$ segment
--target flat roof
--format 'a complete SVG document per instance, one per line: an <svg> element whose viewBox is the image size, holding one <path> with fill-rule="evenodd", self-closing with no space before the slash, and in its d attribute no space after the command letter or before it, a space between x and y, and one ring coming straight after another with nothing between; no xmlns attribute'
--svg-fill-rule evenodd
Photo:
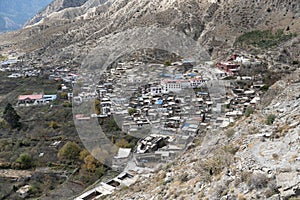
<svg viewBox="0 0 300 200"><path fill-rule="evenodd" d="M116 159L121 158L125 158L129 157L129 156L131 152L131 148L119 148L117 156L114 158L118 158Z"/></svg>

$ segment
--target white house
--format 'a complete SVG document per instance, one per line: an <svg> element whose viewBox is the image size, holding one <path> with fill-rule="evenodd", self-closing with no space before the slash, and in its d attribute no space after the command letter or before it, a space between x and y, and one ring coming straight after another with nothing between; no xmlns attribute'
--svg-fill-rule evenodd
<svg viewBox="0 0 300 200"><path fill-rule="evenodd" d="M191 78L189 79L183 79L165 80L161 81L161 85L162 93L175 92L179 92L183 89L188 88L197 88L202 85L206 82L206 79L200 78ZM156 88L151 88L151 92L153 95L153 92L158 90L158 92L160 88L158 87Z"/></svg>

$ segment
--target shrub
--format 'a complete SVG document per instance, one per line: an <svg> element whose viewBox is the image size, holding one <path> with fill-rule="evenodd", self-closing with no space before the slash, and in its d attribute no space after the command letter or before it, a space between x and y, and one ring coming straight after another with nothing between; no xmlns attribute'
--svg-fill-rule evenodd
<svg viewBox="0 0 300 200"><path fill-rule="evenodd" d="M62 89L62 85L60 84L57 85L57 90L61 90Z"/></svg>
<svg viewBox="0 0 300 200"><path fill-rule="evenodd" d="M60 160L65 159L71 160L75 160L79 158L80 152L81 150L78 144L74 142L68 142L59 150L58 155L57 155Z"/></svg>
<svg viewBox="0 0 300 200"><path fill-rule="evenodd" d="M41 193L41 191L40 186L39 186L36 184L35 184L31 186L29 190L29 193L32 195L37 195Z"/></svg>
<svg viewBox="0 0 300 200"><path fill-rule="evenodd" d="M62 106L65 107L72 107L72 103L68 101L66 101L62 103Z"/></svg>
<svg viewBox="0 0 300 200"><path fill-rule="evenodd" d="M269 48L274 47L281 43L282 42L286 41L296 36L295 34L285 34L282 29L278 29L275 34L271 32L273 31L269 30L256 30L245 33L242 35L236 40L237 44L244 45L249 45L258 47L263 48Z"/></svg>
<svg viewBox="0 0 300 200"><path fill-rule="evenodd" d="M266 123L268 125L272 125L274 122L276 118L277 117L273 114L271 114L267 116Z"/></svg>
<svg viewBox="0 0 300 200"><path fill-rule="evenodd" d="M90 155L89 151L86 149L82 150L80 153L80 158L79 156L80 160L84 161L85 158L89 155Z"/></svg>
<svg viewBox="0 0 300 200"><path fill-rule="evenodd" d="M164 64L164 66L170 66L171 64L171 62L169 61L165 61Z"/></svg>
<svg viewBox="0 0 300 200"><path fill-rule="evenodd" d="M278 189L275 178L274 180L269 181L267 190L265 192L265 196L268 198L274 195L275 194L279 193Z"/></svg>
<svg viewBox="0 0 300 200"><path fill-rule="evenodd" d="M267 91L268 90L270 86L266 84L267 85L265 85L259 89L262 91Z"/></svg>
<svg viewBox="0 0 300 200"><path fill-rule="evenodd" d="M62 92L60 96L61 99L68 99L68 93L64 92Z"/></svg>
<svg viewBox="0 0 300 200"><path fill-rule="evenodd" d="M189 180L188 175L186 172L182 174L179 176L179 179L181 183L186 182Z"/></svg>
<svg viewBox="0 0 300 200"><path fill-rule="evenodd" d="M96 99L94 104L95 106L95 110L97 115L98 114L99 116L100 112L100 107L101 103L99 99Z"/></svg>
<svg viewBox="0 0 300 200"><path fill-rule="evenodd" d="M115 118L110 118L107 122L107 130L106 131L110 132L114 131L118 131L121 130L118 125L114 119Z"/></svg>
<svg viewBox="0 0 300 200"><path fill-rule="evenodd" d="M7 57L1 54L0 55L0 61L6 60L7 58Z"/></svg>
<svg viewBox="0 0 300 200"><path fill-rule="evenodd" d="M95 174L99 177L97 178L101 178L105 173L106 175L106 169L102 164L101 166L96 168L95 170Z"/></svg>
<svg viewBox="0 0 300 200"><path fill-rule="evenodd" d="M252 107L247 107L245 112L245 116L248 117L252 114L254 113L254 108Z"/></svg>
<svg viewBox="0 0 300 200"><path fill-rule="evenodd" d="M131 115L132 115L137 112L137 110L133 108L129 108L131 109L128 109L128 114Z"/></svg>
<svg viewBox="0 0 300 200"><path fill-rule="evenodd" d="M278 160L279 159L279 155L275 153L274 154L273 152L272 157L274 160Z"/></svg>
<svg viewBox="0 0 300 200"><path fill-rule="evenodd" d="M248 184L250 180L250 178L251 172L249 171L242 171L240 175L241 179L242 180L240 181Z"/></svg>
<svg viewBox="0 0 300 200"><path fill-rule="evenodd" d="M229 129L226 131L226 136L229 138L231 138L234 134L235 133L233 128Z"/></svg>
<svg viewBox="0 0 300 200"><path fill-rule="evenodd" d="M2 120L0 118L0 129L5 129L10 127L10 125L6 122L8 121Z"/></svg>
<svg viewBox="0 0 300 200"><path fill-rule="evenodd" d="M132 143L131 145L127 140L123 139L121 139L116 142L116 146L120 147L121 148L131 148L132 147Z"/></svg>
<svg viewBox="0 0 300 200"><path fill-rule="evenodd" d="M229 144L224 146L224 151L225 151L233 155L239 150L239 147L232 144Z"/></svg>
<svg viewBox="0 0 300 200"><path fill-rule="evenodd" d="M53 129L55 129L59 128L59 123L57 122L52 121L49 123L49 127Z"/></svg>
<svg viewBox="0 0 300 200"><path fill-rule="evenodd" d="M28 169L32 167L33 165L33 161L31 155L27 154L28 153L24 153L22 154L16 159L15 163L17 164L16 167L20 169Z"/></svg>
<svg viewBox="0 0 300 200"><path fill-rule="evenodd" d="M268 183L268 179L266 175L262 173L255 173L251 175L250 178L248 185L253 188L259 189L267 187Z"/></svg>
<svg viewBox="0 0 300 200"><path fill-rule="evenodd" d="M91 155L89 155L84 158L85 168L90 172L94 172L96 169L96 162L95 158Z"/></svg>

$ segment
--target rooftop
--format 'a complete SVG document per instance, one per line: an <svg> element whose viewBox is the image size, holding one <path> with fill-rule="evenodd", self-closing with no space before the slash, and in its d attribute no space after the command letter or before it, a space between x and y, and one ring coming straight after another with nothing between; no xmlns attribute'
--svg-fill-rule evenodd
<svg viewBox="0 0 300 200"><path fill-rule="evenodd" d="M43 95L41 94L35 94L33 95L20 95L18 98L18 100L24 100L29 99L33 100L42 99L43 97Z"/></svg>

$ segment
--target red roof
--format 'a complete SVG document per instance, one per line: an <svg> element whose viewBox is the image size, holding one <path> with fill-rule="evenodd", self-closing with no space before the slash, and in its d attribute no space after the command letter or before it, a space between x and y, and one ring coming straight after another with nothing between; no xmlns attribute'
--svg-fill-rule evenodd
<svg viewBox="0 0 300 200"><path fill-rule="evenodd" d="M44 98L43 97L43 95L41 94L35 94L33 95L20 95L18 98L18 100L23 100L27 99L36 100Z"/></svg>

